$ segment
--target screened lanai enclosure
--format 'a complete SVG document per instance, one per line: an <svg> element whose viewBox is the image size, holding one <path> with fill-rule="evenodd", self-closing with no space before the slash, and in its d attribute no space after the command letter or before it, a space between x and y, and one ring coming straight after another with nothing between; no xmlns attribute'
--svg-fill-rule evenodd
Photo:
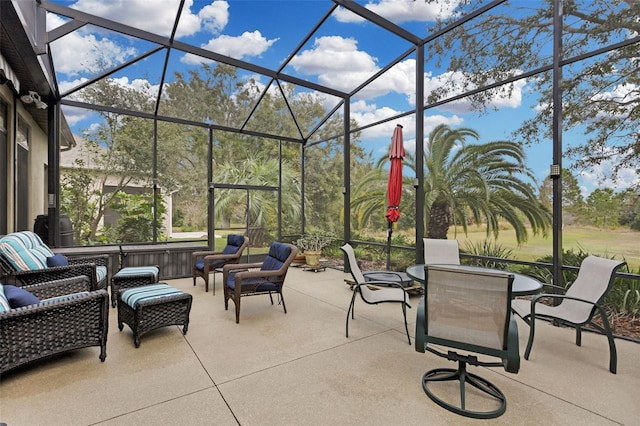
<svg viewBox="0 0 640 426"><path fill-rule="evenodd" d="M639 112L640 2L630 0L448 1L431 0L331 1L198 1L177 0L112 2L111 1L17 1L31 19L30 35L43 68L50 74L51 94L42 98L49 106L50 129L63 129L62 116L75 135L75 147L60 150L62 131L49 138L48 207L52 237L59 245L58 217L69 216L77 245L168 242L203 238L213 247L218 237L230 232L247 234L254 252L276 240L291 241L311 229L332 232L339 240L384 247L387 228L385 216L390 139L397 124L403 125L405 148L401 218L393 226L392 259L422 260L422 237L448 238L480 223L491 236L505 226L514 227L519 241L538 233L550 233L548 254L554 254L554 277L561 283L563 206L567 210L578 172L598 174L596 181L621 183L638 172Z"/></svg>

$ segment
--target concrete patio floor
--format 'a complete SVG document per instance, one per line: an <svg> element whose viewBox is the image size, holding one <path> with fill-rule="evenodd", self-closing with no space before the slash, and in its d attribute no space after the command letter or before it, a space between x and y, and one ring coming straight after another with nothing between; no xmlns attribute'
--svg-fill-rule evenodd
<svg viewBox="0 0 640 426"><path fill-rule="evenodd" d="M118 330L116 309L111 309L106 362L99 362L99 348L81 349L7 373L0 382L0 421L10 425L149 425L168 424L193 425L366 425L470 424L479 422L448 412L429 400L421 388L422 373L436 367L456 367L454 363L430 354L417 353L407 342L399 305L368 306L357 300L355 321L350 322L350 338L345 338L344 322L351 294L342 272L330 269L317 273L290 268L284 293L288 311L285 316L281 306L270 304L266 296L243 298L239 325L235 323L233 304L225 312L219 276L215 295L205 292L201 279L195 288L190 277L167 282L194 295L189 331L184 337L179 326L166 327L144 335L139 349L134 346L130 329ZM470 371L489 379L505 393L508 403L506 413L490 423L515 425L574 425L640 424L640 344L616 339L618 354L618 375L608 372L608 345L604 336L584 332L582 347L576 347L574 330L540 323L530 360L522 359L519 374L507 374L503 369L470 367ZM529 328L519 320L520 352L522 357ZM413 333L419 296L413 296L409 330Z"/></svg>

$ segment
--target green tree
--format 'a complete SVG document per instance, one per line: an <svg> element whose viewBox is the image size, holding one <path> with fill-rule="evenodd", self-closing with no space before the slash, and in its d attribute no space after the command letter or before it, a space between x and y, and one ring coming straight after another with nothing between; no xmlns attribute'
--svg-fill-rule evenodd
<svg viewBox="0 0 640 426"><path fill-rule="evenodd" d="M146 195L136 194L127 194L119 191L113 204L113 209L120 214L116 226L106 232L110 234L109 240L114 242L125 243L142 242L151 241L153 237L153 217L152 213L153 205L153 199ZM165 213L165 206L162 198L158 204L158 233L161 233L162 227L160 224Z"/></svg>
<svg viewBox="0 0 640 426"><path fill-rule="evenodd" d="M257 246L277 238L273 233L277 228L277 192L266 190L253 189L249 190L229 189L219 189L215 191L214 210L215 217L221 217L229 223L249 224L248 236L252 245ZM264 158L260 155L246 160L240 164L229 162L224 162L216 169L215 180L233 185L270 186L279 186L279 174L280 162L278 158ZM282 214L285 221L299 221L301 214L301 192L299 187L295 185L287 185L287 182L293 182L297 177L293 168L283 161L282 166Z"/></svg>
<svg viewBox="0 0 640 426"><path fill-rule="evenodd" d="M520 145L507 141L497 141L474 145L465 143L469 138L478 139L479 135L473 130L468 128L452 129L445 125L439 125L430 133L426 142L424 158L425 170L425 221L428 238L446 238L450 226L461 225L466 233L469 223L484 223L487 227L487 235L498 235L500 221L507 221L515 230L517 241L521 243L527 240L528 233L526 222L530 225L533 233L544 232L551 226L551 213L538 201L532 185L525 180L535 181L532 171L526 166L524 151ZM407 162L415 170L415 163Z"/></svg>
<svg viewBox="0 0 640 426"><path fill-rule="evenodd" d="M95 211L95 192L90 190L92 187L93 179L85 163L81 158L74 160L74 167L64 173L61 177L61 193L60 200L61 204L60 208L62 213L67 214L74 225L73 230L74 241L79 243L88 240L91 230L89 226Z"/></svg>
<svg viewBox="0 0 640 426"><path fill-rule="evenodd" d="M618 220L621 203L621 196L619 193L615 193L612 188L606 188L602 189L598 188L589 194L586 200L586 209L589 213L590 223L596 226L606 228L615 228L618 224Z"/></svg>
<svg viewBox="0 0 640 426"><path fill-rule="evenodd" d="M231 176L229 168L235 166L237 173L245 172L259 161L282 157L293 179L282 183L292 188L283 188L284 193L298 192L302 180L300 162L303 140L326 114L324 100L315 94L295 91L295 86L288 84L272 85L271 89L262 93L263 88L252 78L246 79L237 75L237 69L229 65L217 64L213 66L204 64L201 68L185 74L177 73L175 82L166 87L166 99L160 111L165 114L227 127L242 127L248 131L255 131L301 139L300 143L279 140L220 130L213 131L213 166L215 183L230 183L243 181ZM174 207L183 213L185 226L206 228L208 185L206 177L207 165L208 134L200 129L191 129L184 132L170 131L159 138L159 150L167 155L158 155L164 171L170 174L180 189L174 198ZM338 220L342 206L341 199L336 193L342 186L342 141L331 136L342 134L343 122L341 117L337 116L326 121L314 135L314 140L328 140L305 150L306 161L305 192L310 195L306 201L307 217L314 223L328 224ZM300 232L301 220L283 221L283 225L293 233ZM231 218L233 214L232 205L228 204L230 211L217 211L217 217ZM363 151L356 146L352 150L354 157L361 158ZM244 182L252 179L250 175L245 175ZM357 140L358 135L353 135L352 140ZM172 163L162 163L170 158ZM261 104L254 110L259 99ZM252 118L247 120L253 110Z"/></svg>
<svg viewBox="0 0 640 426"><path fill-rule="evenodd" d="M638 188L631 188L624 192L620 215L618 220L621 225L627 225L632 229L636 231L640 231L640 192L638 192Z"/></svg>
<svg viewBox="0 0 640 426"><path fill-rule="evenodd" d="M569 169L562 169L562 207L563 205L562 216L563 224L571 225L580 221L585 214L584 206L584 201L580 187L577 178L573 175ZM552 200L553 180L549 177L544 179L539 191L540 197L540 201L547 210L551 211L552 207Z"/></svg>
<svg viewBox="0 0 640 426"><path fill-rule="evenodd" d="M630 167L640 172L640 74L639 69L640 43L631 44L566 66L563 75L563 127L565 131L576 128L584 129L586 136L580 145L566 152L576 160L576 167L582 168L592 166L615 157L612 173L614 177L619 170ZM430 93L429 102L435 102L460 93L460 89L474 89L505 80L552 63L551 51L553 36L553 0L536 2L508 2L437 38L426 45L426 63L438 65L453 73L461 73L465 78L461 80L452 78ZM564 59L570 58L629 39L640 33L640 2L629 0L564 0L563 5L563 41ZM517 134L526 143L551 137L553 107L538 108L535 117L524 122ZM548 105L552 97L551 72L544 72L527 81L530 93L538 94L540 105ZM474 94L468 98L477 110L484 111L498 92L509 97L513 94L513 85L505 85L494 89ZM450 18L440 21L432 32L445 27L467 11L483 5L484 1L459 2L459 9L450 14Z"/></svg>

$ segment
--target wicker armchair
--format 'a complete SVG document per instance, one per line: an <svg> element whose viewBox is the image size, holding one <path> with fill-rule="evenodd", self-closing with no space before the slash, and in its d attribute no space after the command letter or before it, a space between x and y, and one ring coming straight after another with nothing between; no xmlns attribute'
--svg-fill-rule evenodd
<svg viewBox="0 0 640 426"><path fill-rule="evenodd" d="M222 251L197 251L192 253L192 265L193 285L196 286L196 277L201 277L205 282L205 291L208 292L209 286L209 274L214 273L213 292L215 296L215 272L227 264L236 264L240 261L243 251L248 247L249 241L248 237L237 234L229 234L227 237L227 243Z"/></svg>
<svg viewBox="0 0 640 426"><path fill-rule="evenodd" d="M56 255L45 245L37 234L29 231L22 231L7 235L0 239L0 267L3 275L14 277L22 285L26 286L78 276L88 276L94 289L107 287L107 267L108 255L70 257L66 258ZM64 259L64 263L69 263L63 266L48 266L51 259Z"/></svg>
<svg viewBox="0 0 640 426"><path fill-rule="evenodd" d="M60 353L85 347L100 346L99 360L106 360L106 348L108 327L109 297L105 289L94 290L89 279L85 277L75 277L65 279L21 287L41 299L40 303L13 309L0 313L0 375L22 365Z"/></svg>
<svg viewBox="0 0 640 426"><path fill-rule="evenodd" d="M273 305L272 293L277 293L286 315L286 307L282 293L284 283L288 268L297 252L297 247L290 244L275 242L270 245L269 253L262 263L228 264L223 267L223 283L225 310L228 310L228 302L230 298L235 303L236 323L239 323L240 305L241 297L264 294L268 294Z"/></svg>

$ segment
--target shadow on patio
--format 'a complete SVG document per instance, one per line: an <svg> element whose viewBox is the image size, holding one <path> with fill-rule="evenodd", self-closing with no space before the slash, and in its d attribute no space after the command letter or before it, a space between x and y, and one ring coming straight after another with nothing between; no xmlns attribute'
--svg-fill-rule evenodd
<svg viewBox="0 0 640 426"><path fill-rule="evenodd" d="M243 298L240 324L236 324L232 306L225 312L221 291L205 293L201 285L193 287L191 277L167 282L194 295L189 332L183 337L178 326L166 327L143 335L140 349L135 349L130 328L118 331L116 309L110 309L110 327L106 363L99 362L99 348L81 349L4 374L0 388L0 421L10 425L166 424L273 425L376 424L461 424L477 422L446 411L427 398L420 385L423 372L435 367L452 367L456 364L429 354L419 354L407 342L399 306L369 306L357 302L355 321L350 322L350 339L344 337L344 321L350 298L349 287L343 282L347 275L332 269L317 273L291 268L284 291L288 312L285 316L280 305L270 306L267 296ZM608 372L608 348L605 336L583 332L582 348L575 345L575 331L540 323L530 361L523 358L519 374L512 375L499 368L483 369L479 373L497 385L507 396L507 413L492 422L498 424L637 424L640 414L637 396L640 385L640 345L617 339L618 375ZM529 328L519 320L520 352L522 357ZM412 333L419 296L413 296L409 319Z"/></svg>

